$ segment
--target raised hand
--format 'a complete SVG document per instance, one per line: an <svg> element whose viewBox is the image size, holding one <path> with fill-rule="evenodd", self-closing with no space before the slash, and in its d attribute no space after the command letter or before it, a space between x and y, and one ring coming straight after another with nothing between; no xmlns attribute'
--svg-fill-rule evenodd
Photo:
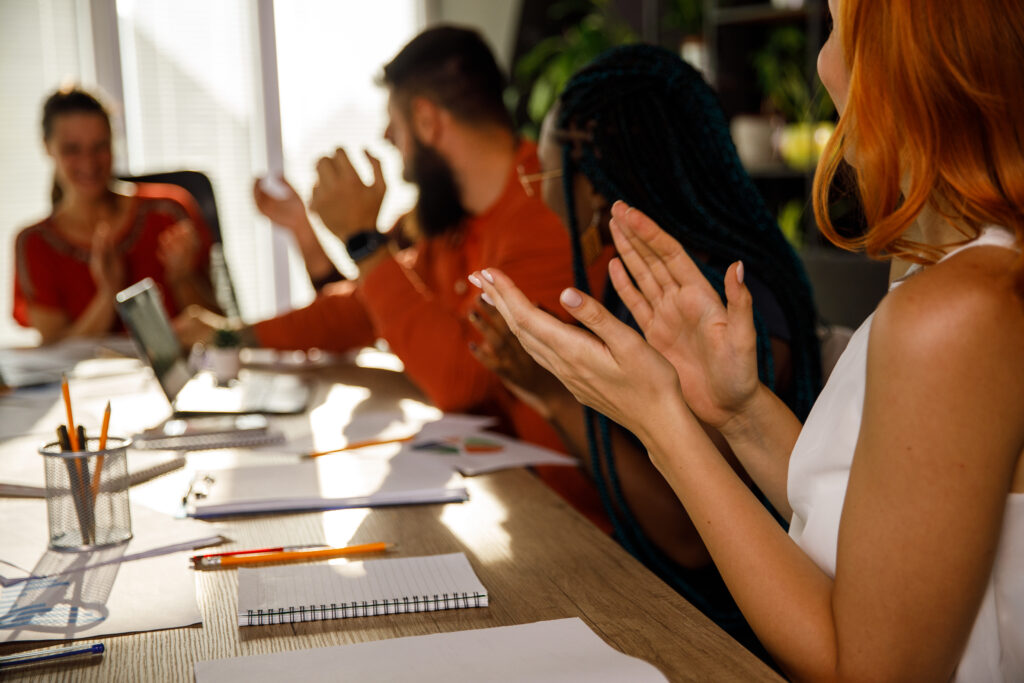
<svg viewBox="0 0 1024 683"><path fill-rule="evenodd" d="M93 234L89 263L90 273L98 289L106 293L112 294L123 288L125 277L124 263L117 252L113 243L111 226L107 223L102 221L97 227Z"/></svg>
<svg viewBox="0 0 1024 683"><path fill-rule="evenodd" d="M199 237L194 225L188 220L181 220L160 233L157 255L158 259L163 266L169 283L181 282L191 277L198 267L198 258L201 245Z"/></svg>
<svg viewBox="0 0 1024 683"><path fill-rule="evenodd" d="M562 322L533 305L508 277L496 269L492 268L474 274L474 283L478 282L527 352L543 367L556 376L580 402L592 407L628 429L641 438L656 431L668 421L686 419L688 412L682 399L676 374L668 361L633 330L615 318L594 299L572 288L565 290L560 298L564 308L591 330L593 334Z"/></svg>
<svg viewBox="0 0 1024 683"><path fill-rule="evenodd" d="M617 201L612 210L611 232L621 258L611 261L609 272L614 286L642 329L647 342L671 362L678 375L683 395L695 415L712 426L720 429L742 410L753 397L759 385L756 355L756 332L753 324L751 295L743 283L743 263L734 263L725 274L725 288L728 307L722 305L720 297L679 243L657 226L648 216ZM627 269L637 283L630 280Z"/></svg>
<svg viewBox="0 0 1024 683"><path fill-rule="evenodd" d="M255 204L260 213L274 223L293 231L309 225L304 204L301 198L292 186L284 178L275 178L283 192L281 197L274 196L265 190L260 179L255 180L253 188L253 196Z"/></svg>
<svg viewBox="0 0 1024 683"><path fill-rule="evenodd" d="M364 152L373 169L374 180L370 185L364 184L348 157L344 149L338 148L333 156L321 158L316 165L318 179L313 189L310 208L318 214L327 228L343 241L359 231L375 229L378 215L386 190L386 186L380 162L368 152Z"/></svg>
<svg viewBox="0 0 1024 683"><path fill-rule="evenodd" d="M539 365L525 350L496 309L480 299L475 310L469 313L469 320L481 334L481 343L471 343L470 350L478 361L497 375L512 393L546 419L551 419L553 412L552 402L559 393L565 395L566 390L556 377Z"/></svg>

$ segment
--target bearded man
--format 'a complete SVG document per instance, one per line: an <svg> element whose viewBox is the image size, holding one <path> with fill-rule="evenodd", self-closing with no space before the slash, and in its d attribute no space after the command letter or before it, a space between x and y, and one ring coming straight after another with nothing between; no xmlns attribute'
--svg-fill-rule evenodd
<svg viewBox="0 0 1024 683"><path fill-rule="evenodd" d="M400 240L378 230L378 213L386 189L378 160L367 154L375 173L372 184L364 184L342 148L317 163L318 178L309 205L333 234L342 240L359 270L359 278L325 285L311 305L248 327L244 335L260 346L281 349L321 349L338 352L369 345L382 338L403 363L408 376L441 410L494 414L522 438L561 448L547 424L505 390L498 378L475 359L469 347L479 336L467 317L476 305L476 291L465 280L474 270L495 265L515 279L531 299L551 310L562 310L556 303L561 290L572 283L571 253L566 231L540 198L536 182L539 164L534 143L519 139L502 98L506 80L479 33L462 28L441 25L418 34L383 70L381 82L389 90L387 139L402 153L404 177L419 187L411 247L399 250ZM192 315L191 322L177 325L184 342L205 336L200 316Z"/></svg>

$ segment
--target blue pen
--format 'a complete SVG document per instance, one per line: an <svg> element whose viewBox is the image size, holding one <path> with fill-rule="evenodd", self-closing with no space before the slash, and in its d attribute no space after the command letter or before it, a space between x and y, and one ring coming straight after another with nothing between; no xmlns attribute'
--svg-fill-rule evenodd
<svg viewBox="0 0 1024 683"><path fill-rule="evenodd" d="M106 649L103 643L96 643L91 645L73 645L61 648L46 650L38 650L10 655L0 657L0 669L25 664L48 661L70 657L90 655L102 655Z"/></svg>

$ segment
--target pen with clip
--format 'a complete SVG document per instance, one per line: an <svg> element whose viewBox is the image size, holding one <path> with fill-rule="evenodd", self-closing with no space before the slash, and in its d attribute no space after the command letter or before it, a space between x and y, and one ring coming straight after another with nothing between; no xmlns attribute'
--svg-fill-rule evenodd
<svg viewBox="0 0 1024 683"><path fill-rule="evenodd" d="M348 555L388 551L394 544L382 542L371 543L337 548L325 548L317 550L282 551L254 554L200 557L198 561L194 561L194 567L198 569L207 569L260 563L328 559Z"/></svg>
<svg viewBox="0 0 1024 683"><path fill-rule="evenodd" d="M78 644L54 649L29 651L0 657L0 669L21 665L79 656L94 655L101 655L106 651L103 642L89 645Z"/></svg>

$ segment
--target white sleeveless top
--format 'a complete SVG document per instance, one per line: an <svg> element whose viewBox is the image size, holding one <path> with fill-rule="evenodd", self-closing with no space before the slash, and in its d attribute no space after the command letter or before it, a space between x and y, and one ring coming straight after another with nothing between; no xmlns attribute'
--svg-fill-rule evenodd
<svg viewBox="0 0 1024 683"><path fill-rule="evenodd" d="M831 576L835 576L838 531L852 461L861 423L865 389L868 342L873 312L853 335L810 413L791 454L788 473L788 498L793 511L789 534L818 566ZM1012 493L1007 498L1004 521L994 565L985 594L965 651L959 663L954 680L973 683L988 681L1024 681L1024 493ZM948 253L944 259L965 248L986 245L1017 249L1013 235L1001 228L988 227L976 239ZM890 285L890 291L900 283Z"/></svg>

